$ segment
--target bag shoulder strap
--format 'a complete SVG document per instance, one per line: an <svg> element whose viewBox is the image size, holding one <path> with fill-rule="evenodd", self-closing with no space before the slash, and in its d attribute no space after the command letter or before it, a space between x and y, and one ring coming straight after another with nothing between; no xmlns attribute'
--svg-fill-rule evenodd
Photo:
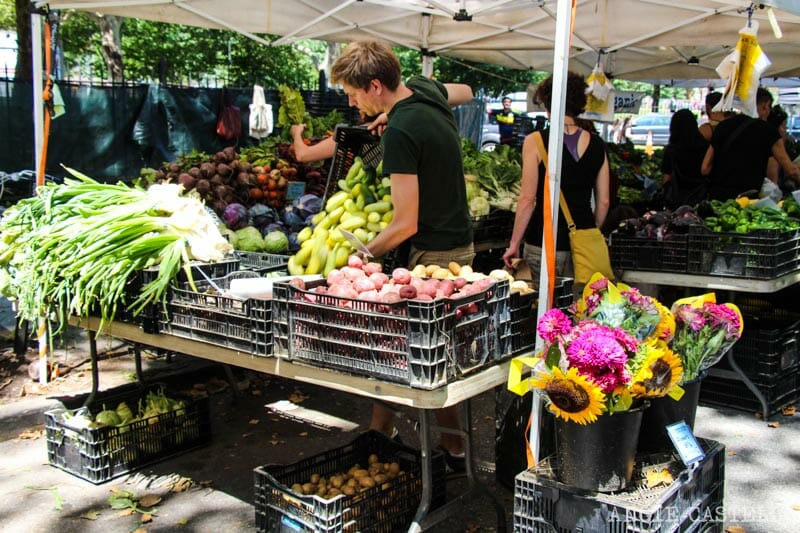
<svg viewBox="0 0 800 533"><path fill-rule="evenodd" d="M567 222L567 225L570 231L574 231L576 227L570 211L563 194L559 187L560 198L559 199L560 206ZM547 160L548 156L547 152L544 146L543 140L539 132L537 131L532 133L546 170L548 166Z"/></svg>

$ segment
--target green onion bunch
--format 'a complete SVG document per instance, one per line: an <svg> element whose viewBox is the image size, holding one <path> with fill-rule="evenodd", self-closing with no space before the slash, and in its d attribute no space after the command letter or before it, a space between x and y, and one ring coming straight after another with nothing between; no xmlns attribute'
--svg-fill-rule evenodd
<svg viewBox="0 0 800 533"><path fill-rule="evenodd" d="M86 317L100 315L100 328L114 318L120 309L129 308L135 317L149 304L159 302L165 307L169 285L182 267L190 274L190 261L194 259L209 261L221 259L230 248L199 200L179 195L179 187L164 187L155 193L121 183L103 184L70 169L75 179L68 178L60 185L50 184L40 188L37 196L22 200L5 211L0 223L0 293L15 300L19 317L31 321L44 317L55 321L59 332L67 323L69 316ZM157 276L143 287L137 296L126 291L139 270L158 266ZM193 242L203 249L202 258L191 253Z"/></svg>

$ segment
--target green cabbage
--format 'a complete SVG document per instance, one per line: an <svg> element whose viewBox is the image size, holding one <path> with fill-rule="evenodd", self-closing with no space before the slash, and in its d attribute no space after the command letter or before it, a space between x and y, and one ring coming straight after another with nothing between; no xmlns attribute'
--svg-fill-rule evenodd
<svg viewBox="0 0 800 533"><path fill-rule="evenodd" d="M264 240L259 230L252 226L247 226L235 231L237 244L237 249L242 251L261 252L264 250Z"/></svg>
<svg viewBox="0 0 800 533"><path fill-rule="evenodd" d="M482 196L478 196L469 201L469 208L471 216L476 217L489 215L490 207L488 200Z"/></svg>
<svg viewBox="0 0 800 533"><path fill-rule="evenodd" d="M268 233L264 238L264 251L268 253L277 254L283 254L288 252L289 242L287 235L283 232L278 230L275 230Z"/></svg>

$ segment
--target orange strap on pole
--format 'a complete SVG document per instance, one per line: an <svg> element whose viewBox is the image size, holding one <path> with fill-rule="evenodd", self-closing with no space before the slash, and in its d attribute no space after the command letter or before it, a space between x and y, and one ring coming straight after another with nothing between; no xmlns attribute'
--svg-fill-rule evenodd
<svg viewBox="0 0 800 533"><path fill-rule="evenodd" d="M49 21L46 21L44 26L45 34L45 75L46 79L42 97L45 104L42 149L39 168L37 175L36 182L37 188L44 185L44 180L47 157L49 133L53 102L53 93L52 88L53 82L51 76L52 50L51 43L51 26Z"/></svg>
<svg viewBox="0 0 800 533"><path fill-rule="evenodd" d="M543 235L544 240L543 245L545 249L547 262L546 266L548 274L548 285L547 289L548 301L548 309L552 307L554 295L555 281L555 249L552 202L550 190L548 164L547 160L548 154L545 148L541 134L538 132L532 132L541 158L544 164L545 172L543 179L543 184L544 188L543 195Z"/></svg>

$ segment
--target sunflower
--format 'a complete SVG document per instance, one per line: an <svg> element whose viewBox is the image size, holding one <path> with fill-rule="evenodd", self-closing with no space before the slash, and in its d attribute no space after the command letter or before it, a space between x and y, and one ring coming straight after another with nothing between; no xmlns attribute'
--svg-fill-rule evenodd
<svg viewBox="0 0 800 533"><path fill-rule="evenodd" d="M659 302L654 300L655 305L659 312L661 319L656 328L655 335L656 338L669 342L675 334L676 324L674 316L671 311L664 306Z"/></svg>
<svg viewBox="0 0 800 533"><path fill-rule="evenodd" d="M664 396L680 381L683 371L680 359L674 352L665 346L659 347L649 345L646 358L632 380L631 391L634 397L646 397L651 398Z"/></svg>
<svg viewBox="0 0 800 533"><path fill-rule="evenodd" d="M533 386L544 390L547 394L550 401L550 409L556 416L568 421L573 421L583 425L596 421L598 415L603 414L605 403L605 396L599 387L594 384L585 377L579 374L576 368L570 368L565 375L559 367L554 367L552 374L541 376L530 381Z"/></svg>

